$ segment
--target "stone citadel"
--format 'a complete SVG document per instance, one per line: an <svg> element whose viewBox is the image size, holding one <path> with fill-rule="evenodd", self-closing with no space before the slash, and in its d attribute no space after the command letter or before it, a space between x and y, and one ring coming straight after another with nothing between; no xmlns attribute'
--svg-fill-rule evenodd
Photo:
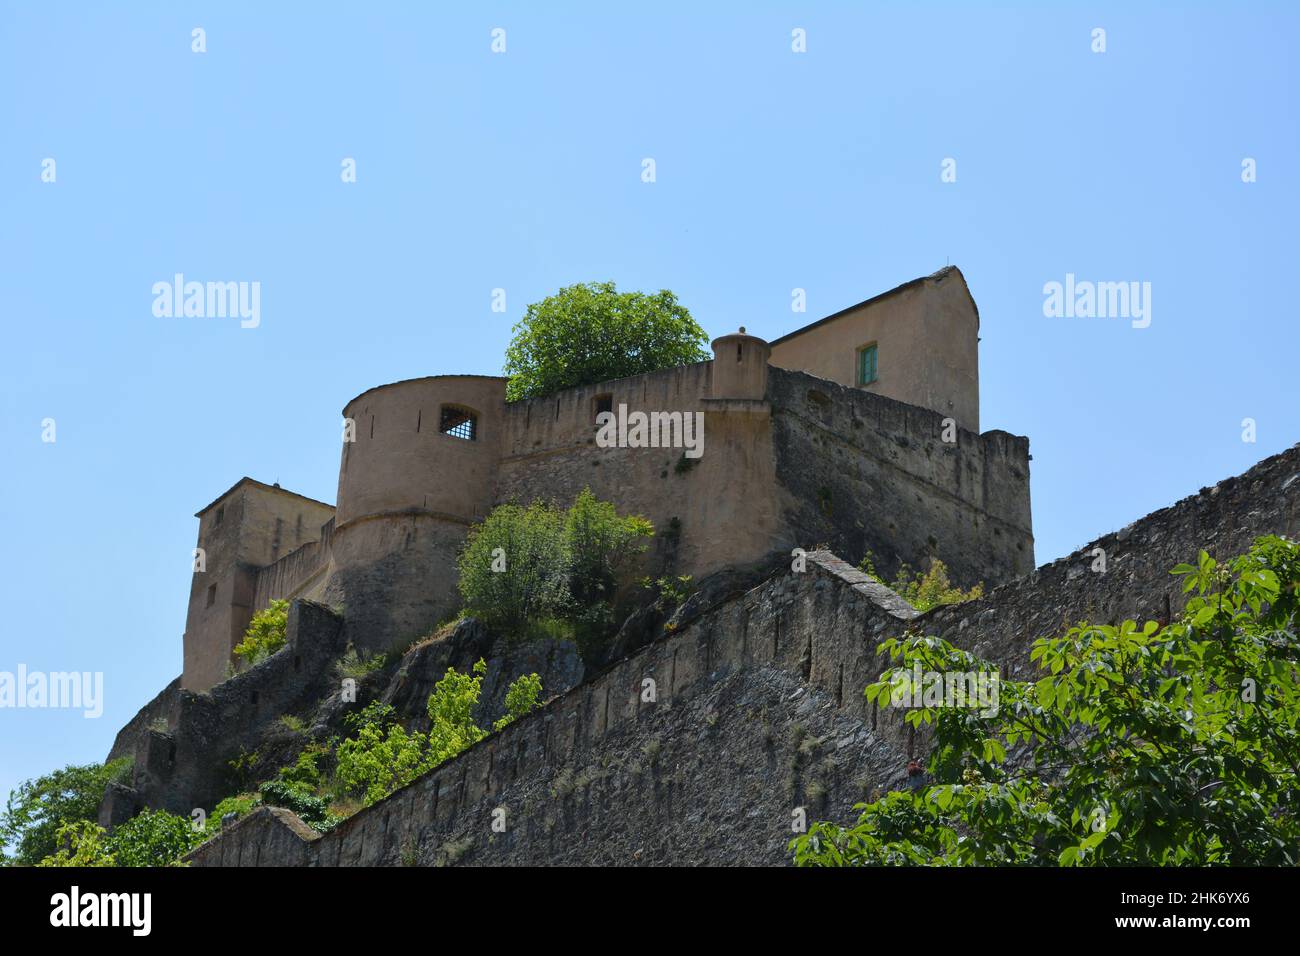
<svg viewBox="0 0 1300 956"><path fill-rule="evenodd" d="M782 662L805 679L829 680L845 698L868 658L861 631L852 643L860 660L826 658L809 629L859 626L851 620L775 617L763 623L736 601L778 588L796 547L816 554L798 587L799 601L852 578L833 554L856 560L869 552L884 577L940 556L958 585L1009 586L1034 572L1027 439L1001 431L979 432L978 311L961 271L948 266L768 342L740 330L714 339L712 360L507 403L504 377L437 375L372 388L348 402L335 506L245 477L197 513L201 568L194 573L185 629L183 672L119 732L109 758L133 757L130 780L109 786L99 814L109 828L150 806L188 815L244 788L233 766L273 774L305 745L341 733L350 707L339 695L339 665L348 648L387 655L382 669L362 679L357 701L378 700L419 721L428 693L450 665L464 672L480 657L487 659L482 705L499 709L510 678L536 671L551 703L509 733L529 732L528 760L572 758L626 718L619 681L651 660L668 699L683 699L747 661ZM460 609L455 560L469 528L500 502L544 499L568 503L585 487L620 510L649 518L656 530L637 573L691 575L698 589L667 621L653 622L599 666L581 661L570 641L505 647L473 619L438 629ZM314 837L289 812L266 806L194 857L199 862L222 861L236 832L269 861L296 862ZM597 441L603 412L699 416L704 451ZM456 790L437 797L438 814L466 804L505 762L494 737L422 779ZM276 599L291 600L285 649L236 674L232 654L254 613ZM915 612L886 588L868 588L898 621ZM789 695L803 685L775 677L753 693ZM488 777L475 783L457 774L486 756ZM349 833L385 805L384 800L339 827ZM441 853L432 834L416 855Z"/></svg>
<svg viewBox="0 0 1300 956"><path fill-rule="evenodd" d="M343 608L349 640L360 649L383 652L408 646L458 610L455 558L469 527L504 500L573 499L585 486L623 511L647 516L658 530L646 570L701 577L799 547L825 544L856 558L870 550L884 573L940 555L958 581L996 585L1034 568L1027 439L999 431L979 434L978 311L960 270L948 266L769 342L740 332L715 339L713 360L507 404L504 377L440 375L371 388L342 409L347 425L334 507L245 477L197 513L204 570L194 575L185 628L182 688L202 693L224 680L252 614L276 599L304 598ZM598 414L623 409L702 416L708 446L702 456L667 448L602 447L596 440Z"/></svg>

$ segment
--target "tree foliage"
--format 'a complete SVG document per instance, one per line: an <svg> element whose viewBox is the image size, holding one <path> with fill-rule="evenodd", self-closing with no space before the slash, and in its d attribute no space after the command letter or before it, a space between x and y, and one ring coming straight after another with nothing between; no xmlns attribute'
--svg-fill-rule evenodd
<svg viewBox="0 0 1300 956"><path fill-rule="evenodd" d="M598 653L613 629L612 605L622 576L634 556L646 550L645 539L654 534L652 524L640 516L620 516L612 503L601 501L585 488L567 511L540 501L523 508L513 503L499 506L470 531L458 562L460 589L467 611L514 640L552 633L545 625L556 620L567 626L587 659Z"/></svg>
<svg viewBox="0 0 1300 956"><path fill-rule="evenodd" d="M1168 624L1077 625L1060 637L1035 641L1031 656L1042 672L1037 681L1000 681L997 714L944 706L911 708L905 719L934 729L928 767L933 783L863 805L855 827L819 823L790 844L800 865L1294 865L1300 861L1300 644L1296 632L1300 562L1300 546L1277 536L1257 538L1249 553L1222 565L1202 551L1197 562L1172 569L1191 596L1179 620ZM935 637L908 637L880 645L898 663L865 691L868 698L883 704L899 676L918 666L924 671L966 673L991 666Z"/></svg>
<svg viewBox="0 0 1300 956"><path fill-rule="evenodd" d="M0 817L0 843L13 853L10 862L20 865L34 865L56 852L59 846L58 831L66 825L95 819L107 785L124 777L130 770L131 758L122 758L107 764L72 765L24 783L9 795L4 813Z"/></svg>
<svg viewBox="0 0 1300 956"><path fill-rule="evenodd" d="M870 552L859 563L859 568L881 583L889 587L906 600L919 612L923 613L937 606L974 600L983 596L983 583L978 583L966 591L952 584L945 563L937 558L931 558L928 569L919 575L906 563L902 564L893 582L885 582L875 571Z"/></svg>
<svg viewBox="0 0 1300 956"><path fill-rule="evenodd" d="M251 666L268 657L284 646L287 640L286 634L289 600L272 600L268 607L255 613L252 618L243 639L233 650L246 666Z"/></svg>
<svg viewBox="0 0 1300 956"><path fill-rule="evenodd" d="M574 284L528 307L524 317L515 327L506 353L507 399L511 401L540 396L571 387L582 386L706 360L707 335L670 291L662 290L657 293L618 292L612 282Z"/></svg>
<svg viewBox="0 0 1300 956"><path fill-rule="evenodd" d="M409 731L396 721L391 708L386 705L368 706L354 723L357 735L338 744L336 778L346 789L362 793L365 806L369 806L486 737L488 733L475 723L472 712L478 706L486 663L480 659L474 666L472 674L462 674L450 667L426 702L430 725L428 733ZM541 687L540 677L535 673L517 678L506 691L507 717L513 719L536 706ZM499 721L494 730L506 725Z"/></svg>
<svg viewBox="0 0 1300 956"><path fill-rule="evenodd" d="M163 811L146 809L130 820L118 825L111 834L90 819L65 823L58 828L56 835L57 849L36 863L42 867L156 867L176 865L182 856L208 837L207 832L194 826L188 819Z"/></svg>
<svg viewBox="0 0 1300 956"><path fill-rule="evenodd" d="M459 587L467 611L508 636L520 636L530 624L561 614L569 604L569 571L572 561L564 535L564 512L541 500L524 507L512 502L496 506L480 524L471 527L458 561Z"/></svg>

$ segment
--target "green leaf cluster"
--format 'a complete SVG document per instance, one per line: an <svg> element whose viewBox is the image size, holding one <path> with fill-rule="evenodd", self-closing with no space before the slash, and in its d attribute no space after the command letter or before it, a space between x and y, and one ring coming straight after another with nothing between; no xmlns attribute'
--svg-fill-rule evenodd
<svg viewBox="0 0 1300 956"><path fill-rule="evenodd" d="M458 560L459 586L466 610L515 641L556 633L548 624L559 621L570 630L587 660L599 654L612 631L612 607L623 573L633 558L645 550L645 539L654 534L652 524L640 516L620 516L612 503L600 501L587 487L567 511L540 500L525 507L510 503L499 506L470 531Z"/></svg>
<svg viewBox="0 0 1300 956"><path fill-rule="evenodd" d="M268 607L254 614L242 640L234 649L234 653L245 666L251 666L268 657L284 646L287 640L286 634L289 600L273 600Z"/></svg>
<svg viewBox="0 0 1300 956"><path fill-rule="evenodd" d="M541 396L572 387L583 386L707 360L708 336L670 291L662 290L657 293L618 292L613 282L574 284L528 307L523 319L516 325L506 353L507 401Z"/></svg>
<svg viewBox="0 0 1300 956"><path fill-rule="evenodd" d="M952 707L917 707L905 719L932 732L928 785L862 804L856 826L819 823L790 844L799 865L1295 865L1300 859L1300 641L1297 637L1300 546L1281 537L1257 538L1248 553L1221 565L1203 551L1195 563L1175 566L1189 600L1177 621L1073 626L1061 637L1036 640L1030 655L1041 671L1036 681L1001 680L997 714ZM868 699L882 704L898 671L970 672L991 666L935 637L904 637L880 645L897 664L866 689Z"/></svg>

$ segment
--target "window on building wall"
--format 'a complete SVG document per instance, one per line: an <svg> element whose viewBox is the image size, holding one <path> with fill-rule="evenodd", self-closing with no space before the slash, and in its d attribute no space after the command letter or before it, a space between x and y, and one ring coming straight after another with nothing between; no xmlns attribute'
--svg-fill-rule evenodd
<svg viewBox="0 0 1300 956"><path fill-rule="evenodd" d="M220 526L223 522L224 518L224 506L219 506L216 511L214 521L213 523L214 527Z"/></svg>
<svg viewBox="0 0 1300 956"><path fill-rule="evenodd" d="M877 345L873 343L859 349L857 353L857 386L863 386L873 383L877 378Z"/></svg>
<svg viewBox="0 0 1300 956"><path fill-rule="evenodd" d="M441 410L439 429L441 433L453 437L472 441L476 439L476 417L472 411L455 406L443 406Z"/></svg>
<svg viewBox="0 0 1300 956"><path fill-rule="evenodd" d="M210 607L214 605L216 597L216 585L214 584L208 587L206 594L206 607Z"/></svg>
<svg viewBox="0 0 1300 956"><path fill-rule="evenodd" d="M595 397L594 402L594 411L593 420L596 420L600 414L607 412L612 413L613 409L613 398L612 394L603 394Z"/></svg>

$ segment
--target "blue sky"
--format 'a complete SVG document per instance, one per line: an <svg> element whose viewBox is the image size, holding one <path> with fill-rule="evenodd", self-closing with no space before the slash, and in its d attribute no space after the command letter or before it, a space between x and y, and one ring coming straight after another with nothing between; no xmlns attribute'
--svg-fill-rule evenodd
<svg viewBox="0 0 1300 956"><path fill-rule="evenodd" d="M196 511L244 474L333 502L343 403L372 385L439 372L499 373L510 329L527 304L575 281L614 280L622 289L673 289L713 336L742 325L768 339L950 262L962 267L982 314L982 426L1030 436L1036 553L1040 564L1300 441L1294 296L1297 202L1297 10L1279 5L975 4L507 4L27 3L4 3L0 23L0 285L5 310L0 381L0 523L1 669L103 671L106 701L98 721L68 711L0 710L0 793L61 764L103 759L119 726L179 672ZM179 271L194 279L261 282L261 324L153 316L151 286ZM1043 316L1043 286L1070 273L1087 280L1151 282L1151 323ZM807 289L808 314L790 313L793 288ZM340 182L343 158L356 159L357 183ZM507 313L490 311L492 289L506 289ZM192 28L206 30L207 53L191 52ZM791 52L793 29L807 30L807 53ZM957 182L939 181L946 157L957 160ZM1242 183L1243 158L1257 161L1257 182ZM505 29L506 53L492 53L490 32ZM656 161L657 182L640 181L645 157ZM41 442L44 418L55 419L57 442ZM1091 52L1095 27L1106 29L1106 52ZM55 159L56 182L41 182L43 159ZM1257 442L1241 441L1246 417L1257 421Z"/></svg>

